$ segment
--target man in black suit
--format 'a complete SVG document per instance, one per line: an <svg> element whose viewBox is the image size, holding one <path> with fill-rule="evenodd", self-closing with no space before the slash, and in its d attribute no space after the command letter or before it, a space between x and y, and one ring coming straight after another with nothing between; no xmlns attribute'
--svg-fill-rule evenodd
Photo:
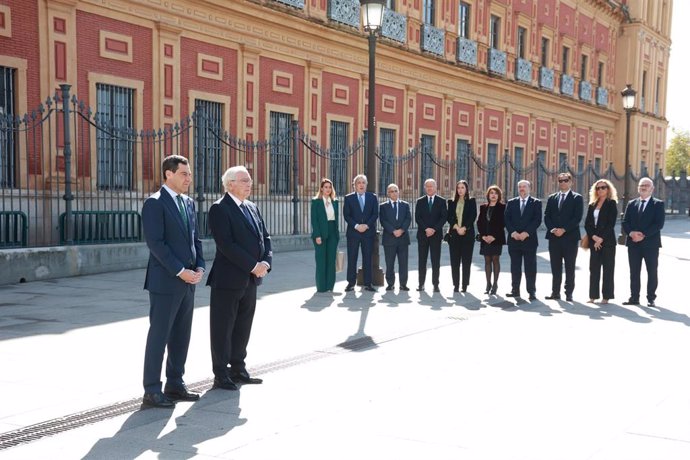
<svg viewBox="0 0 690 460"><path fill-rule="evenodd" d="M419 266L419 282L418 291L423 291L426 277L427 261L428 256L431 251L432 281L434 293L439 291L440 262L443 227L447 219L447 209L446 200L442 197L437 195L437 186L434 179L427 179L424 184L426 195L417 200L415 210L415 220L418 227L417 231Z"/></svg>
<svg viewBox="0 0 690 460"><path fill-rule="evenodd" d="M150 305L149 318L150 322L145 351L143 384L144 388L143 407L161 407L172 408L177 400L194 401L199 398L199 394L188 391L183 379L191 332L194 303L195 285L201 281L205 266L198 231L194 202L183 193L188 190L192 177L187 158L173 154L162 161L163 185L160 190L145 200L142 211L143 230L145 239L150 252L144 288L149 291ZM166 365L166 385L163 393L161 379L162 363L166 347L168 354Z"/></svg>
<svg viewBox="0 0 690 460"><path fill-rule="evenodd" d="M508 248L511 261L512 291L505 296L510 297L520 297L520 289L523 261L527 292L530 300L536 300L536 276L537 272L536 255L538 244L537 232L542 220L542 208L541 201L530 196L531 184L526 180L518 181L518 196L508 201L505 212L505 224L508 235Z"/></svg>
<svg viewBox="0 0 690 460"><path fill-rule="evenodd" d="M631 294L629 300L622 304L627 305L639 305L641 285L640 276L643 259L648 273L647 291L647 300L650 307L655 307L656 291L658 284L658 276L657 272L659 251L661 244L660 232L664 225L665 219L665 207L664 202L653 197L654 185L651 178L641 178L638 184L639 197L631 201L627 204L623 219L622 228L627 235L626 242L628 249L628 254L631 280L630 284Z"/></svg>
<svg viewBox="0 0 690 460"><path fill-rule="evenodd" d="M386 279L387 285L386 290L393 290L395 282L395 271L394 267L396 255L398 259L400 290L408 291L407 283L408 277L408 250L410 243L408 231L411 221L410 207L408 203L399 199L399 187L393 183L387 186L388 201L380 205L379 216L383 229L382 242L384 249L386 265Z"/></svg>
<svg viewBox="0 0 690 460"><path fill-rule="evenodd" d="M344 200L343 216L347 224L346 236L348 261L347 274L348 283L344 291L348 292L353 290L356 283L357 273L357 260L361 246L363 279L364 289L368 291L376 291L372 284L372 256L376 233L376 222L378 218L379 209L378 198L374 193L366 191L368 181L366 175L360 174L355 177L353 181L354 192L347 195Z"/></svg>
<svg viewBox="0 0 690 460"><path fill-rule="evenodd" d="M580 222L582 218L584 205L582 195L571 190L572 175L568 172L558 174L558 181L559 191L549 196L544 215L544 221L546 228L546 238L549 242L549 252L552 275L552 292L546 299L559 301L562 278L563 267L565 263L565 291L566 301L573 301L572 296L575 283L575 268L580 238Z"/></svg>
<svg viewBox="0 0 690 460"><path fill-rule="evenodd" d="M262 383L261 379L250 377L246 369L245 361L256 304L257 288L271 269L272 257L271 240L262 217L255 204L247 199L251 192L252 180L245 166L235 166L227 170L221 178L226 192L222 199L213 203L209 210L208 224L216 245L216 255L206 284L211 287L210 304L210 331L212 366L214 377L214 388L237 390L236 383L257 384Z"/></svg>

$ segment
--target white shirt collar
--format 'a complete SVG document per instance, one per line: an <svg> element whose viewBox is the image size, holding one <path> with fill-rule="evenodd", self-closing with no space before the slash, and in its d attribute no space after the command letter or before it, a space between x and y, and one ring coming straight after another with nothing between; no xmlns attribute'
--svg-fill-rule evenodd
<svg viewBox="0 0 690 460"><path fill-rule="evenodd" d="M172 196L173 200L176 200L178 195L182 196L183 200L185 197L185 195L183 194L179 194L174 191L168 186L165 184L163 184L163 188Z"/></svg>
<svg viewBox="0 0 690 460"><path fill-rule="evenodd" d="M243 205L243 201L238 198L231 193L229 192L226 193L234 200L234 201L238 206L239 207L242 203Z"/></svg>

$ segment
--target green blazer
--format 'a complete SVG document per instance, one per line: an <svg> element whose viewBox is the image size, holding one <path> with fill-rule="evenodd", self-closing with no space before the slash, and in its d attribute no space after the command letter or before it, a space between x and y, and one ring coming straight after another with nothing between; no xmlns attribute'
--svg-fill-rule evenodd
<svg viewBox="0 0 690 460"><path fill-rule="evenodd" d="M312 231L311 238L314 239L321 236L322 239L327 239L330 237L335 237L337 241L339 238L339 202L333 199L332 203L335 215L336 233L335 235L329 235L328 222L325 207L322 198L316 198L312 199L311 208L311 217Z"/></svg>

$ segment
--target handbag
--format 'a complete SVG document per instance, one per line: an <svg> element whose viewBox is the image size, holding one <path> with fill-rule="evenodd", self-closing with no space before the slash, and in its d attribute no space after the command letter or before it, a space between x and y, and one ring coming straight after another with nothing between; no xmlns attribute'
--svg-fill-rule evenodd
<svg viewBox="0 0 690 460"><path fill-rule="evenodd" d="M586 250L589 249L590 244L588 235L586 233L582 238L580 244L581 247Z"/></svg>
<svg viewBox="0 0 690 460"><path fill-rule="evenodd" d="M340 272L344 271L345 257L345 253L342 251L338 251L336 255L336 258L335 271L339 273Z"/></svg>

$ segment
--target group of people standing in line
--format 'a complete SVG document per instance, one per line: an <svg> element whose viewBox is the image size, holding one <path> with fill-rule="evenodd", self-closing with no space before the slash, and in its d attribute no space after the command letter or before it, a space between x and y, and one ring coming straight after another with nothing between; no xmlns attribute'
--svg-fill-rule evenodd
<svg viewBox="0 0 690 460"><path fill-rule="evenodd" d="M615 230L618 214L616 189L608 179L599 179L592 185L584 224L585 234L583 238L580 228L585 208L583 196L572 189L572 174L565 172L558 175L558 191L548 197L544 211L540 200L530 195L531 185L526 179L517 182L518 195L504 203L503 191L496 185L490 186L485 193L486 202L477 207L476 199L470 196L468 181L460 180L456 183L454 197L448 200L438 195L435 179L427 179L424 184L425 195L416 200L414 216L419 258L417 291L424 291L429 255L431 260L433 291L438 293L442 240L448 243L454 292L466 292L470 283L471 266L475 243L479 242L484 261L486 284L485 294L497 295L500 270L500 257L506 244L510 258L511 284L507 297L519 297L523 273L529 300L536 300L538 230L543 222L546 228L552 279L551 292L546 300L561 300L561 288L566 301L573 301L576 260L580 246L590 250L589 302L607 303L614 298L614 276L617 239ZM399 290L408 291L408 251L412 216L410 204L400 199L400 188L394 183L387 187L388 200L380 204L376 195L367 191L367 177L360 174L353 179L354 190L343 199L343 216L347 226L347 293L356 286L358 257L362 252L363 290L375 291L372 281L372 255L376 232L376 221L380 221L386 268L385 274L386 290L395 289L395 262L397 258ZM647 269L647 304L654 308L658 282L657 271L660 237L665 217L664 202L652 196L654 185L650 178L642 178L638 184L639 197L627 203L622 223L630 270L630 296L624 305L637 305L640 301L642 261ZM340 232L338 226L338 201L332 182L324 177L311 206L312 238L316 252L316 287L318 292L334 291L335 265Z"/></svg>

